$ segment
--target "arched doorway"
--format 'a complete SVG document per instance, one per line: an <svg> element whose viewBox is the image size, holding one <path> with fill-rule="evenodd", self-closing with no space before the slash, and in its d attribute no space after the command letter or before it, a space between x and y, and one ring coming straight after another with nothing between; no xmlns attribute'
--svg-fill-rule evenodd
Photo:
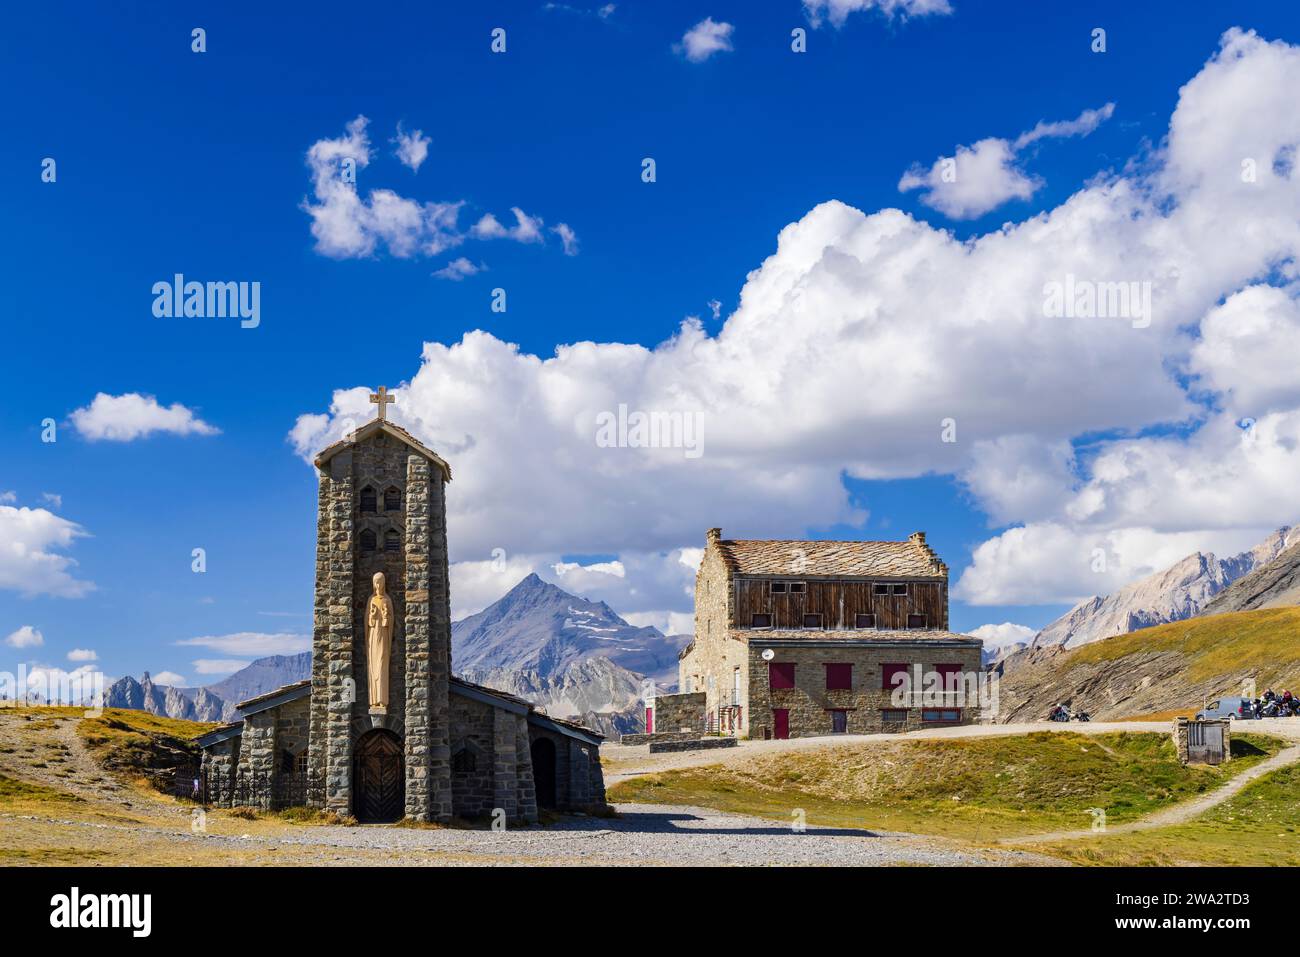
<svg viewBox="0 0 1300 957"><path fill-rule="evenodd" d="M539 808L554 809L557 805L556 780L556 749L554 743L548 738L540 737L531 741L530 750L536 794L536 801Z"/></svg>
<svg viewBox="0 0 1300 957"><path fill-rule="evenodd" d="M392 732L382 729L373 729L357 740L354 761L353 790L354 813L358 821L365 823L391 822L400 819L404 812L404 763L400 739Z"/></svg>

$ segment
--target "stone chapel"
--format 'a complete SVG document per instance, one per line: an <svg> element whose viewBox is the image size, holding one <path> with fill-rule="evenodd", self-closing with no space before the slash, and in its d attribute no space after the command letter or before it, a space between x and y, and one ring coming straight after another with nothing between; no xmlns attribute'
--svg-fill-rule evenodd
<svg viewBox="0 0 1300 957"><path fill-rule="evenodd" d="M319 483L312 669L310 679L239 703L239 720L201 736L201 785L212 804L270 808L302 804L371 822L410 819L427 823L476 818L502 812L511 821L536 822L539 809L588 810L604 807L605 793L599 758L600 735L580 725L550 717L523 699L458 679L452 672L446 498L452 472L447 462L385 416L385 405L393 400L382 387L370 400L379 406L377 417L321 451L315 460Z"/></svg>

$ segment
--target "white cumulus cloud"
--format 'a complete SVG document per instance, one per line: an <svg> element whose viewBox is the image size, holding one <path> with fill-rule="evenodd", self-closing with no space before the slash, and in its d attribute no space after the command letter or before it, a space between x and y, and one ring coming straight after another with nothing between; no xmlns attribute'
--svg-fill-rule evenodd
<svg viewBox="0 0 1300 957"><path fill-rule="evenodd" d="M1036 629L1010 622L1004 622L1000 624L991 623L979 626L966 633L981 640L986 648L999 648L1031 640L1036 633Z"/></svg>
<svg viewBox="0 0 1300 957"><path fill-rule="evenodd" d="M827 21L837 28L841 27L852 13L875 10L888 19L903 19L931 15L945 15L953 12L948 0L804 0L804 8L812 24L816 27Z"/></svg>
<svg viewBox="0 0 1300 957"><path fill-rule="evenodd" d="M75 410L71 414L71 422L80 435L92 441L130 441L159 433L178 435L218 435L220 430L197 417L193 411L178 402L164 407L152 396L130 393L115 396L100 392L89 405Z"/></svg>
<svg viewBox="0 0 1300 957"><path fill-rule="evenodd" d="M1016 163L1019 153L1031 144L1043 139L1087 135L1113 114L1114 104L1108 103L1100 109L1086 110L1074 120L1038 123L1033 129L1022 134L1013 142L998 138L985 138L969 146L958 146L954 156L938 158L929 169L914 165L901 178L897 187L904 192L920 188L922 202L954 219L975 218L1013 199L1028 200L1043 184L1042 179L1024 172Z"/></svg>
<svg viewBox="0 0 1300 957"><path fill-rule="evenodd" d="M686 31L681 40L674 45L674 50L691 62L696 63L703 62L716 53L734 50L731 38L734 31L734 25L726 22L716 22L709 16Z"/></svg>
<svg viewBox="0 0 1300 957"><path fill-rule="evenodd" d="M427 158L431 141L420 129L409 132L403 131L399 123L396 135L392 141L396 146L395 154L401 163L412 170L417 172Z"/></svg>
<svg viewBox="0 0 1300 957"><path fill-rule="evenodd" d="M14 648L26 648L39 647L44 644L44 638L42 632L30 625L23 625L8 635L4 640L7 645Z"/></svg>
<svg viewBox="0 0 1300 957"><path fill-rule="evenodd" d="M95 588L92 582L74 578L75 561L59 552L70 547L76 539L88 534L81 526L44 509L0 505L0 589L14 590L26 596L44 595L79 598Z"/></svg>

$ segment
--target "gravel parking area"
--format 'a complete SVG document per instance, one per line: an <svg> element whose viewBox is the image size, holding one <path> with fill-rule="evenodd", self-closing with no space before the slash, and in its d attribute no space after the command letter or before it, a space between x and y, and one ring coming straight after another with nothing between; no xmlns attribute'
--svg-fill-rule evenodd
<svg viewBox="0 0 1300 957"><path fill-rule="evenodd" d="M767 866L807 866L896 865L929 866L1059 864L1054 860L1014 849L981 849L938 838L812 826L801 832L778 822L696 808L627 804L617 819L566 817L554 825L501 832L380 826L348 827L296 826L257 821L247 833L191 834L187 829L136 825L110 825L65 819L4 816L5 838L27 846L65 846L72 855L83 845L111 855L101 863L235 863L239 864L420 865Z"/></svg>

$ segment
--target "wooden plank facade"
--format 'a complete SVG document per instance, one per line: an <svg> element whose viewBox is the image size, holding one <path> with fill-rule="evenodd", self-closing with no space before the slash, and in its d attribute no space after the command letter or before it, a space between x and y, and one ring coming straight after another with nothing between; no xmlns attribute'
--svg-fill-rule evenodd
<svg viewBox="0 0 1300 957"><path fill-rule="evenodd" d="M875 615L874 628L881 630L908 630L910 615L924 615L924 624L912 620L912 628L947 631L948 625L947 581L857 580L759 577L737 577L732 581L735 592L733 628L754 629L754 615L771 615L771 629L804 630L806 614L821 614L820 630L839 631L856 630L858 614ZM903 586L906 594L898 594L896 586ZM886 588L890 594L877 594Z"/></svg>

